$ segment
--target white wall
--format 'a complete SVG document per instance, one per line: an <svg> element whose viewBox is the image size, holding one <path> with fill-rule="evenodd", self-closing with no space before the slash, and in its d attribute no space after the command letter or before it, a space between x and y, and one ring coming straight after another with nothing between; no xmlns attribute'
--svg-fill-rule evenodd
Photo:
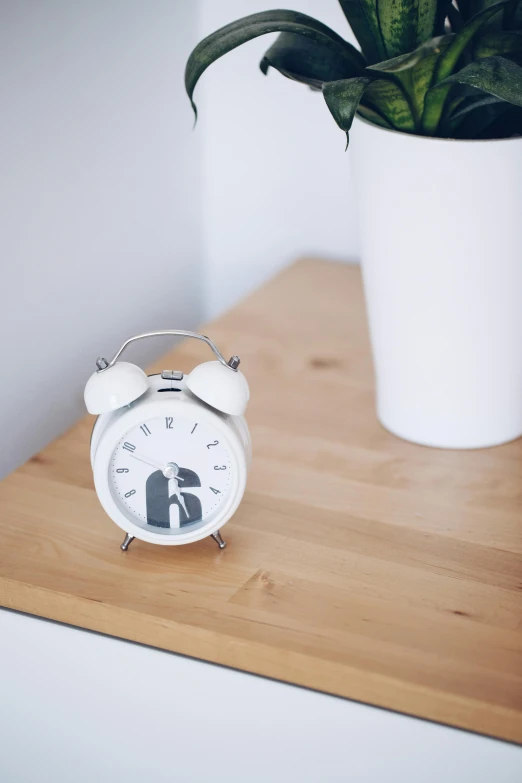
<svg viewBox="0 0 522 783"><path fill-rule="evenodd" d="M201 109L199 123L193 134L191 110L183 88L184 63L199 38L234 18L273 6L264 0L92 0L72 3L68 0L6 0L2 5L0 31L0 217L0 345L4 382L0 395L0 421L4 446L0 453L0 477L29 457L83 414L82 388L97 355L111 353L129 333L171 325L189 327L225 309L283 265L306 253L349 260L358 256L349 157L344 154L344 138L330 116L321 96L272 72L264 78L257 64L274 36L265 36L225 56L205 73L195 94ZM320 18L348 37L350 33L337 1L295 0L289 5ZM142 360L166 347L134 349L134 358Z"/></svg>
<svg viewBox="0 0 522 783"><path fill-rule="evenodd" d="M196 132L203 142L204 187L203 194L203 217L205 229L206 301L209 314L219 313L282 266L300 255L310 254L347 260L356 258L358 254L349 155L344 154L345 138L332 119L321 95L283 77L272 69L265 78L257 65L275 36L263 36L224 56L207 70L196 88L195 97L200 109ZM275 0L200 0L201 14L200 30L202 37L234 19L254 12L282 6ZM354 40L337 0L293 0L283 5L321 19L349 40Z"/></svg>
<svg viewBox="0 0 522 783"><path fill-rule="evenodd" d="M195 326L201 314L198 145L202 137L192 133L192 120L182 81L185 58L198 38L196 5L189 0L89 0L81 3L68 0L3 0L0 24L0 208L1 220L0 243L0 351L3 381L0 393L0 419L3 447L0 451L0 475L15 467L83 413L83 385L99 353L111 354L124 338L146 328Z"/></svg>

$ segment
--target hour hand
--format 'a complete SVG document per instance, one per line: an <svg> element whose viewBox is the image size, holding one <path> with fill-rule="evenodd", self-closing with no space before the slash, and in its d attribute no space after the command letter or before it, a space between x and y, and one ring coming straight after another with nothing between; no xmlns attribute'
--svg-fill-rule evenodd
<svg viewBox="0 0 522 783"><path fill-rule="evenodd" d="M130 456L146 464L159 470L163 471L164 467L165 466L149 458L139 454L133 452Z"/></svg>

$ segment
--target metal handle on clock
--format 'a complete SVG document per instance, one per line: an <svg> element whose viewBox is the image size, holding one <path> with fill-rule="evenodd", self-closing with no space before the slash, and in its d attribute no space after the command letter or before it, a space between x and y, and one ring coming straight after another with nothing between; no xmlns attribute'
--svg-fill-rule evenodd
<svg viewBox="0 0 522 783"><path fill-rule="evenodd" d="M208 337L204 335L190 331L180 330L164 330L154 332L145 333L132 337L125 342L109 362L103 358L98 358L96 362L97 372L101 373L113 366L121 355L131 343L148 338L163 336L175 336L186 337L201 340L207 344L221 363L229 369L236 371L240 363L239 356L232 356L228 363L212 340Z"/></svg>

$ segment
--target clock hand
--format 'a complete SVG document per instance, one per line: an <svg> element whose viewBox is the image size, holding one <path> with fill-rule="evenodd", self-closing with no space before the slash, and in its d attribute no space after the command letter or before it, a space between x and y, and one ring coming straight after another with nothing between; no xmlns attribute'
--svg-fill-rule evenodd
<svg viewBox="0 0 522 783"><path fill-rule="evenodd" d="M178 488L176 492L175 493L177 497L178 501L183 509L187 517L189 516L189 515L185 501L184 497L183 497Z"/></svg>
<svg viewBox="0 0 522 783"><path fill-rule="evenodd" d="M169 496L176 496L177 499L181 507L184 511L188 519L189 515L185 500L180 491L178 484L178 477L174 477L169 480Z"/></svg>
<svg viewBox="0 0 522 783"><path fill-rule="evenodd" d="M178 490L177 496L178 500L184 511L188 519L189 515L185 501L185 500L179 491Z"/></svg>
<svg viewBox="0 0 522 783"><path fill-rule="evenodd" d="M163 472L165 466L155 461L135 453L131 453L131 457L140 461Z"/></svg>
<svg viewBox="0 0 522 783"><path fill-rule="evenodd" d="M134 451L130 456L161 471L166 478L171 479L174 475L178 481L185 481L185 479L178 476L176 471L179 471L179 467L174 463L168 462L170 463L161 464L147 457L137 454Z"/></svg>

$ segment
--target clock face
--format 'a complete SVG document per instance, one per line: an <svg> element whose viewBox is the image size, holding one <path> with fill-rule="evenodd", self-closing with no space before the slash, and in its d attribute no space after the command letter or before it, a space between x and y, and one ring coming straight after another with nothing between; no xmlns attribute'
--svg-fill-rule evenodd
<svg viewBox="0 0 522 783"><path fill-rule="evenodd" d="M167 535L178 535L202 527L215 515L226 500L232 485L232 465L223 434L209 424L175 416L162 416L145 420L128 431L116 446L109 463L109 483L112 495L121 512L131 521L149 532Z"/></svg>

